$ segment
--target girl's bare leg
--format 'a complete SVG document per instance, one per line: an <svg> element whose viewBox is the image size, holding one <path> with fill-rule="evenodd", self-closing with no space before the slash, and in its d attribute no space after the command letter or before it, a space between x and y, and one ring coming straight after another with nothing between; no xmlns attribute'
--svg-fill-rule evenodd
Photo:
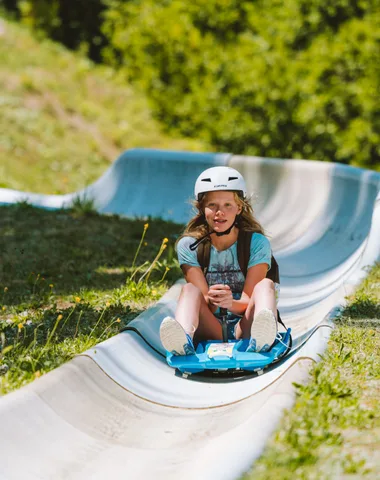
<svg viewBox="0 0 380 480"><path fill-rule="evenodd" d="M255 316L259 312L264 309L268 309L272 311L277 320L277 310L275 290L274 284L272 280L265 278L257 284L254 289L249 303L244 316L240 321L236 328L236 337L237 339L250 337L251 326Z"/></svg>
<svg viewBox="0 0 380 480"><path fill-rule="evenodd" d="M192 338L195 333L195 338L197 341L213 339L222 340L222 329L220 324L211 311L208 306L201 291L197 287L190 283L186 283L183 287L179 298L175 317L177 321Z"/></svg>

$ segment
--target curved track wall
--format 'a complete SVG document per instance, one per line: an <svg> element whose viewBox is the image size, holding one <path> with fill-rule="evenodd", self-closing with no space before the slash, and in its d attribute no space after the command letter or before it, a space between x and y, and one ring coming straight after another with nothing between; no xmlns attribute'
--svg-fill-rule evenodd
<svg viewBox="0 0 380 480"><path fill-rule="evenodd" d="M294 329L296 350L286 360L262 375L235 381L215 382L199 378L185 379L176 375L166 364L158 336L158 326L164 316L174 311L182 283L178 281L158 303L131 322L128 330L99 345L30 385L2 398L0 402L0 414L2 429L0 479L44 479L121 478L140 479L149 476L156 478L237 478L260 453L268 436L275 427L283 408L291 406L293 398L292 382L305 380L310 364L324 348L329 328L318 328L308 342L303 342L316 327L326 324L352 288L365 274L363 267L373 264L380 256L380 174L338 165L308 161L278 160L217 154L203 154L142 150L126 151L99 180L81 192L64 196L48 196L0 190L0 202L9 203L21 198L46 208L57 208L69 203L76 195L93 197L99 211L138 216L152 215L185 223L191 214L189 204L195 179L202 170L214 165L230 165L240 170L248 181L249 189L255 193L254 203L256 214L267 230L280 266L282 283L280 309L286 322Z"/></svg>

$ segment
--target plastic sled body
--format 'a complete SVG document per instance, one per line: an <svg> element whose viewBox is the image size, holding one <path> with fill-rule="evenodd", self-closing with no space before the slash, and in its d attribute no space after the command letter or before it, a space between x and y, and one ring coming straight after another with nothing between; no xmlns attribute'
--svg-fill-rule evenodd
<svg viewBox="0 0 380 480"><path fill-rule="evenodd" d="M261 373L264 368L286 355L291 346L291 328L285 332L280 332L281 338L276 340L270 351L261 353L245 351L248 345L249 339L235 340L230 340L226 342L215 340L211 341L200 342L197 347L195 355L188 355L180 356L167 352L167 364L185 374L191 374L206 371L221 371L230 372L242 370Z"/></svg>

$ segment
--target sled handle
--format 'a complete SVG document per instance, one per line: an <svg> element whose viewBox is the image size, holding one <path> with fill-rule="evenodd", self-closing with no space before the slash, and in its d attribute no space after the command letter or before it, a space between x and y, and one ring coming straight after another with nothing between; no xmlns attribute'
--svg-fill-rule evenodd
<svg viewBox="0 0 380 480"><path fill-rule="evenodd" d="M225 308L220 308L221 318L222 326L222 330L223 342L228 342L228 338L227 321L227 309Z"/></svg>

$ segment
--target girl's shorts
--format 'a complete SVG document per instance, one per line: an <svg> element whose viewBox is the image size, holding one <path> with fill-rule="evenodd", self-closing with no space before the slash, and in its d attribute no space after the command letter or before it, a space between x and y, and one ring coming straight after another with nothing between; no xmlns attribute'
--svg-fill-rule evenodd
<svg viewBox="0 0 380 480"><path fill-rule="evenodd" d="M227 331L229 340L235 340L236 338L235 333L237 325L242 317L233 313L228 311L227 318ZM276 305L278 305L280 290L280 284L274 282L275 290ZM220 307L214 312L214 316L216 317L220 324L222 324L222 319L220 313Z"/></svg>

